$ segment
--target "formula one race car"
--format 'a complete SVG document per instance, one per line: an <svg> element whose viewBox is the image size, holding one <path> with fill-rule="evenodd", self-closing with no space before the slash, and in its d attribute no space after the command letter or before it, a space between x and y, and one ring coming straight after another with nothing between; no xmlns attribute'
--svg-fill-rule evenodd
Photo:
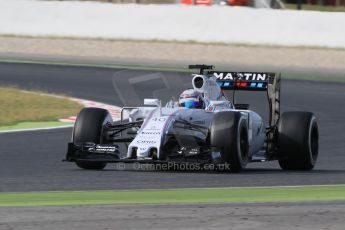
<svg viewBox="0 0 345 230"><path fill-rule="evenodd" d="M260 162L278 160L282 170L311 170L315 165L318 155L318 147L319 137L317 121L313 113L309 112L286 112L280 115L280 75L272 73L232 72L221 72L213 71L213 66L203 65L190 65L189 69L198 69L199 73L193 75L192 84L194 88L181 95L179 101L171 101L163 108L159 99L144 99L146 107L122 108L121 122L113 122L108 110L96 108L83 108L78 116L73 130L72 141L68 145L66 161L75 162L80 168L100 170L104 168L107 163L140 163L165 164L170 162L183 163L213 164L218 165L229 164L231 171L238 172L245 168L248 162ZM248 104L236 104L226 99L223 92L227 90L267 91L269 106L269 121L265 122L256 112L250 110ZM121 152L119 144L127 144L125 150ZM129 114L128 119L124 120L123 115L127 110Z"/></svg>

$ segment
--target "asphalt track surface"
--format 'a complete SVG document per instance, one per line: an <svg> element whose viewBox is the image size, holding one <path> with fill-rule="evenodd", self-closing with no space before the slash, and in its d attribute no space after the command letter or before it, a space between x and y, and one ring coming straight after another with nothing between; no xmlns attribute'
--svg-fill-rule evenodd
<svg viewBox="0 0 345 230"><path fill-rule="evenodd" d="M249 164L247 170L239 174L212 172L156 171L136 170L129 167L124 170L115 169L115 165L109 165L104 171L87 171L78 169L73 163L65 163L61 161L65 155L67 143L71 135L71 128L43 131L0 134L0 191L39 191L128 189L161 188L206 187L245 186L307 185L316 184L345 184L345 124L344 120L345 112L345 84L335 83L284 80L282 94L282 111L301 110L313 111L317 117L320 129L320 153L316 169L310 172L287 172L280 170L277 162L273 162ZM134 106L142 103L143 98L162 97L165 101L173 95L177 96L184 88L190 86L191 77L187 74L165 72L78 67L26 64L0 64L0 86L7 85L14 85L24 89L35 90L41 90L52 93L56 93L118 105ZM252 105L252 109L256 110L265 117L267 108L265 93L246 93L238 95L238 102L247 102Z"/></svg>

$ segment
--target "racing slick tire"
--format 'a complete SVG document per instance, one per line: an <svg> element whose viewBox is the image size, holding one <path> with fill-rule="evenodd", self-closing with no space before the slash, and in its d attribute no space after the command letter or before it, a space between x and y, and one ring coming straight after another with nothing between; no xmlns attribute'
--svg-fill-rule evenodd
<svg viewBox="0 0 345 230"><path fill-rule="evenodd" d="M315 117L313 113L307 112L284 112L281 116L278 122L278 153L280 157L279 162L280 167L284 170L300 170L305 171L312 170L316 163L318 155L319 143L319 134L318 125Z"/></svg>
<svg viewBox="0 0 345 230"><path fill-rule="evenodd" d="M112 122L112 118L107 110L98 108L84 108L78 115L74 126L73 133L73 143L81 143L92 142L96 144L102 143L102 126L108 122ZM93 170L100 170L105 169L106 163L93 162L88 162L76 161L76 165L82 169Z"/></svg>
<svg viewBox="0 0 345 230"><path fill-rule="evenodd" d="M247 120L242 116L240 112L220 112L216 113L211 123L210 130L210 135L209 139L211 148L216 148L220 152L221 158L221 163L226 163L230 165L230 172L239 172L246 167L249 159L248 154L249 147L248 138L248 129Z"/></svg>

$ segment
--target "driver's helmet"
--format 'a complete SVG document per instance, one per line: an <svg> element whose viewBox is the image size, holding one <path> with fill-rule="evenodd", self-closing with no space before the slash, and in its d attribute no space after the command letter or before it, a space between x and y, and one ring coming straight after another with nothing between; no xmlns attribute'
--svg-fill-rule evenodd
<svg viewBox="0 0 345 230"><path fill-rule="evenodd" d="M186 90L180 95L179 100L179 105L180 107L193 108L204 108L204 103L202 98L202 94L193 89L190 89Z"/></svg>

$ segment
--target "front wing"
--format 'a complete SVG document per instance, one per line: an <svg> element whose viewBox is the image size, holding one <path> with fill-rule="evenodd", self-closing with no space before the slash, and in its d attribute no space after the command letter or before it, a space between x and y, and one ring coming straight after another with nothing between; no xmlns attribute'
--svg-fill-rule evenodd
<svg viewBox="0 0 345 230"><path fill-rule="evenodd" d="M135 158L121 157L119 145L115 144L106 144L84 143L77 144L73 143L68 143L68 148L67 152L66 157L63 161L74 162L92 162L115 163L120 163L118 162L127 163L159 163L176 162L183 163L181 162L202 163L200 164L214 162L218 157L210 152L202 149L188 149L184 150L185 152L180 151L175 154L171 155L165 160L161 160L149 158Z"/></svg>

